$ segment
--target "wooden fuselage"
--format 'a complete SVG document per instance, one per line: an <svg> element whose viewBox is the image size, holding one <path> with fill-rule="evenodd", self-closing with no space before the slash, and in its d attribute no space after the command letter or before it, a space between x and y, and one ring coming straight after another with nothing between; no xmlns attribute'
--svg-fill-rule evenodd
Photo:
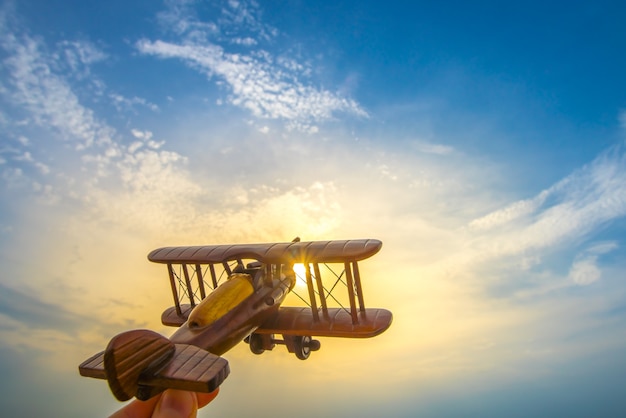
<svg viewBox="0 0 626 418"><path fill-rule="evenodd" d="M180 344L190 344L204 349L216 355L220 355L228 351L266 322L276 315L281 304L295 283L295 277L290 275L281 279L265 280L262 285L246 298L221 314L219 318L206 325L199 325L192 320L193 310L191 316L170 338L173 343ZM212 303L210 295L194 309L203 309L202 303ZM225 294L221 296L227 298L237 296ZM232 291L237 292L236 288Z"/></svg>

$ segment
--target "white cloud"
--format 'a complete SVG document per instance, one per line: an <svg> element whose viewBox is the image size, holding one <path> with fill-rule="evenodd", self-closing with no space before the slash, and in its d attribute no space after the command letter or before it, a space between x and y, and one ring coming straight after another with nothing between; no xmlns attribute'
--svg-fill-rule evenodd
<svg viewBox="0 0 626 418"><path fill-rule="evenodd" d="M389 167L387 165L383 164L378 167L378 170L380 174L384 177L389 179L393 181L395 181L398 179L397 175L393 173Z"/></svg>
<svg viewBox="0 0 626 418"><path fill-rule="evenodd" d="M257 42L255 39L248 37L244 38L233 38L231 41L233 44L249 46L253 46L257 44Z"/></svg>
<svg viewBox="0 0 626 418"><path fill-rule="evenodd" d="M141 141L136 141L129 145L128 148L128 152L132 154L144 145Z"/></svg>
<svg viewBox="0 0 626 418"><path fill-rule="evenodd" d="M594 244L589 247L584 251L578 254L573 262L568 275L569 279L578 285L588 285L597 281L601 278L602 274L601 268L598 265L598 260L601 255L606 254L618 248L618 243L610 241L612 242L602 242Z"/></svg>
<svg viewBox="0 0 626 418"><path fill-rule="evenodd" d="M24 181L28 178L37 177L36 173L45 176L51 172L50 167L46 164L38 160L37 154L41 151L30 147L30 142L25 136L17 135L16 146L6 146L0 149L0 165L10 166L7 171L2 177L7 183L13 181L12 187L18 187L28 184ZM14 170L19 166L19 171ZM10 137L13 134L9 133Z"/></svg>
<svg viewBox="0 0 626 418"><path fill-rule="evenodd" d="M601 255L606 254L615 250L619 248L619 244L614 241L609 241L605 242L599 242L592 245L585 251L589 254L596 255Z"/></svg>
<svg viewBox="0 0 626 418"><path fill-rule="evenodd" d="M63 41L58 44L62 51L62 54L70 67L73 73L82 78L90 75L90 71L89 66L94 63L106 60L109 56L95 45L88 41Z"/></svg>
<svg viewBox="0 0 626 418"><path fill-rule="evenodd" d="M147 108L154 112L158 112L160 109L157 104L152 103L145 99L136 96L129 98L123 96L119 94L111 93L109 97L118 111L122 112L126 110L132 110L136 106L142 106Z"/></svg>
<svg viewBox="0 0 626 418"><path fill-rule="evenodd" d="M77 97L63 78L55 73L50 64L51 59L42 50L42 44L25 34L18 35L5 32L1 45L10 54L4 62L8 69L10 78L7 83L8 89L6 93L14 103L20 105L30 112L31 120L38 125L47 127L57 131L64 138L76 144L77 149L88 148L95 144L105 144L110 142L115 131L96 119L92 111L82 106Z"/></svg>
<svg viewBox="0 0 626 418"><path fill-rule="evenodd" d="M152 42L144 39L137 43L137 48L143 53L166 58L179 58L211 77L218 76L226 82L232 93L228 98L229 103L249 110L255 117L273 119L283 119L308 127L311 122L332 119L335 112L348 112L365 118L367 114L356 102L325 90L317 89L303 84L293 75L277 69L269 62L249 56L225 53L223 49L217 45L177 44L161 41Z"/></svg>
<svg viewBox="0 0 626 418"><path fill-rule="evenodd" d="M59 57L47 53L45 43L18 29L11 32L7 29L3 34L1 45L9 57L4 61L9 76L4 94L10 96L8 102L28 115L26 124L13 124L14 128L32 129L32 121L46 133L56 131L57 135L39 135L28 138L16 132L12 134L23 149L2 150L8 162L21 165L5 167L1 177L12 187L30 188L50 203L73 201L91 207L91 211L103 213L109 211L114 213L116 194L121 190L136 193L136 200L144 202L147 213L160 207L159 201L170 203L178 196L182 201L196 195L199 188L190 178L184 167L187 159L178 153L162 149L164 142L152 140L152 131L132 129L130 133L138 140L127 145L114 128L95 116L94 111L80 102L69 79L62 74L63 68L55 65ZM93 49L87 48L84 43L66 42L61 44L72 48L80 62L89 63L105 58ZM120 105L137 105L154 106L145 100L136 97L129 99L113 93L111 98ZM43 182L26 169L29 164L41 175L55 174L49 178L50 184ZM52 157L49 164L37 160L37 154L41 150ZM50 140L56 137L74 145L72 150ZM129 204L129 210L138 205ZM103 215L104 219L112 217Z"/></svg>
<svg viewBox="0 0 626 418"><path fill-rule="evenodd" d="M336 93L304 83L302 79L310 76L310 70L293 59L282 56L275 58L267 51L259 49L247 55L227 52L223 47L208 39L223 36L222 28L227 28L229 45L234 42L239 45L254 46L258 41L248 36L242 37L235 34L240 30L251 32L261 40L269 40L276 31L261 23L258 18L258 4L249 2L230 2L221 8L221 16L215 24L209 24L199 21L187 3L172 2L167 12L161 13L161 19L183 37L180 42L154 41L143 39L136 43L137 49L142 53L163 58L177 58L211 78L216 77L228 87L229 93L226 99L228 103L246 109L258 118L286 120L289 128L315 133L319 129L314 123L333 119L336 113L343 112L366 118L368 113L355 101Z"/></svg>
<svg viewBox="0 0 626 418"><path fill-rule="evenodd" d="M152 138L153 134L151 131L143 131L136 129L131 129L131 133L135 138L144 139L148 140Z"/></svg>
<svg viewBox="0 0 626 418"><path fill-rule="evenodd" d="M623 146L616 146L603 153L590 163L531 199L520 201L470 222L470 229L487 230L474 244L480 243L483 253L493 255L516 254L529 250L536 250L564 243L568 240L581 238L596 230L609 221L626 215L626 154Z"/></svg>
<svg viewBox="0 0 626 418"><path fill-rule="evenodd" d="M150 140L146 143L149 148L156 150L161 148L165 143L165 141L161 141L159 142L152 140Z"/></svg>
<svg viewBox="0 0 626 418"><path fill-rule="evenodd" d="M39 162L34 162L34 163L36 167L41 173L41 174L45 175L50 173L50 167L47 165L43 163Z"/></svg>
<svg viewBox="0 0 626 418"><path fill-rule="evenodd" d="M469 227L473 229L488 229L502 225L531 214L539 208L545 201L549 193L548 191L543 191L534 198L515 202L504 208L496 211L477 219L473 220L469 223Z"/></svg>
<svg viewBox="0 0 626 418"><path fill-rule="evenodd" d="M597 264L597 256L587 256L587 257L577 260L572 265L568 277L575 283L579 285L588 285L595 282L601 278L601 271Z"/></svg>
<svg viewBox="0 0 626 418"><path fill-rule="evenodd" d="M13 167L9 167L5 169L0 173L1 177L10 188L15 188L22 187L28 183L26 178L22 169Z"/></svg>
<svg viewBox="0 0 626 418"><path fill-rule="evenodd" d="M277 30L271 26L262 22L260 18L261 11L258 3L254 1L236 1L228 0L226 6L221 7L221 15L218 20L218 26L224 29L222 30L229 33L251 33L263 40L269 40L277 35Z"/></svg>
<svg viewBox="0 0 626 418"><path fill-rule="evenodd" d="M25 152L21 155L16 157L15 158L16 161L20 161L33 162L33 159L31 154L29 153L31 152Z"/></svg>
<svg viewBox="0 0 626 418"><path fill-rule="evenodd" d="M424 142L416 142L414 145L415 149L419 152L430 154L442 155L446 155L450 154L455 151L453 147L441 144L437 144Z"/></svg>
<svg viewBox="0 0 626 418"><path fill-rule="evenodd" d="M310 126L307 131L308 133L313 134L318 133L319 131L319 127L317 126Z"/></svg>

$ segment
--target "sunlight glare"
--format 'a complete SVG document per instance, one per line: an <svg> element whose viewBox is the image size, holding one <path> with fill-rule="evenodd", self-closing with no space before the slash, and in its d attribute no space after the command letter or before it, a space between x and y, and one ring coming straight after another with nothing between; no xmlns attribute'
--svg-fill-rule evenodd
<svg viewBox="0 0 626 418"><path fill-rule="evenodd" d="M306 288L306 270L303 263L296 263L293 267L294 271L296 274L296 287L301 288Z"/></svg>

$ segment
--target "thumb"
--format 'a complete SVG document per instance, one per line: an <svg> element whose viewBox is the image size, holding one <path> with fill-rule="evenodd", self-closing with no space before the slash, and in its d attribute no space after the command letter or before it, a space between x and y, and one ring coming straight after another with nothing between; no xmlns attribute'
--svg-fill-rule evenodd
<svg viewBox="0 0 626 418"><path fill-rule="evenodd" d="M153 413L152 418L195 418L198 406L196 395L191 392L176 390L166 390L162 395Z"/></svg>

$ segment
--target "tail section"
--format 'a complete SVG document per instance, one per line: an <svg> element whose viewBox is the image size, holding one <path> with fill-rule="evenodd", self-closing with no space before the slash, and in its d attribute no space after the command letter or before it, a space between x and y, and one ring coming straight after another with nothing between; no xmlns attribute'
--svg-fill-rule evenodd
<svg viewBox="0 0 626 418"><path fill-rule="evenodd" d="M139 377L143 374L148 376L152 375L170 361L175 351L175 345L165 337L148 330L135 330L116 335L109 343L104 353L104 366L109 386L115 397L121 401L126 401L136 395L139 384Z"/></svg>
<svg viewBox="0 0 626 418"><path fill-rule="evenodd" d="M112 339L104 352L99 353L88 359L79 366L79 371L82 376L106 379L113 394L119 401L126 401L134 396L142 400L146 400L167 388L171 388L201 392L212 392L225 380L229 373L228 361L195 346L173 343L166 338L154 332L146 330L135 330L122 333Z"/></svg>

